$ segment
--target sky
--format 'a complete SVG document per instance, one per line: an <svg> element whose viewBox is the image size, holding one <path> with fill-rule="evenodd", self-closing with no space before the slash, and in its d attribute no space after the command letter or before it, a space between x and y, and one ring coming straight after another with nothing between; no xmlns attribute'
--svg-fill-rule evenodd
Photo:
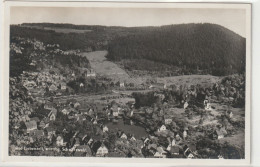
<svg viewBox="0 0 260 167"><path fill-rule="evenodd" d="M243 9L239 9L201 8L169 8L165 9L155 8L102 8L80 7L11 7L11 13L10 20L11 24L32 23L40 23L44 22L55 23L68 23L82 25L94 25L117 26L124 26L128 27L141 26L157 26L173 24L192 23L212 23L221 25L227 28L244 37L246 36L246 11Z"/></svg>

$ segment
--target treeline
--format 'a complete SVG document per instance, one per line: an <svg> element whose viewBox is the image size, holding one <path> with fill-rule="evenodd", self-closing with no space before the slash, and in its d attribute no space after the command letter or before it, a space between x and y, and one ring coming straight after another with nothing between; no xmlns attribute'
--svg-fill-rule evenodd
<svg viewBox="0 0 260 167"><path fill-rule="evenodd" d="M33 28L25 27L15 25L11 25L13 26L10 26L10 35L14 37L16 36L24 38L34 39L50 44L59 44L61 49L64 50L74 50L79 49L84 51L86 49L91 51L93 50L102 49L106 49L106 42L103 42L106 38L104 33L97 35L95 31L90 32L86 33L58 33L53 30L46 30Z"/></svg>
<svg viewBox="0 0 260 167"><path fill-rule="evenodd" d="M64 71L64 72L72 70L76 70L79 68L89 68L90 66L88 59L85 57L84 57L77 55L73 54L65 55L60 53L56 53L54 54L49 54L51 55L46 54L46 60L48 61L38 63L40 67L41 66L40 63L42 63L43 67L45 65L50 66L50 65L61 70L61 72Z"/></svg>
<svg viewBox="0 0 260 167"><path fill-rule="evenodd" d="M246 39L221 26L213 24L181 24L179 25L174 25L158 27L153 27L146 30L142 28L142 30L136 33L121 37L118 37L109 43L108 52L109 50L108 58L113 61L118 61L126 59L145 59L170 65L179 67L183 69L188 73L196 73L199 71L206 71L206 73L216 75L226 75L236 73L241 73L245 71ZM150 67L144 62L143 67L147 67L148 71Z"/></svg>
<svg viewBox="0 0 260 167"><path fill-rule="evenodd" d="M63 23L24 23L20 25L25 26L33 26L31 27L36 26L42 27L59 28L65 28L81 30L88 30L99 31L103 31L107 28L106 26L96 25L78 25Z"/></svg>

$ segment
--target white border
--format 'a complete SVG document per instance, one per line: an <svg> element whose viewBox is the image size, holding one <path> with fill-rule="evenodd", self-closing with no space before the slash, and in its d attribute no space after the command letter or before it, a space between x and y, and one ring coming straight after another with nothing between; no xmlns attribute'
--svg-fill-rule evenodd
<svg viewBox="0 0 260 167"><path fill-rule="evenodd" d="M74 161L78 165L103 165L107 164L115 166L119 165L119 163L127 163L130 165L136 165L136 163L146 163L146 165L152 166L160 164L161 165L186 165L190 164L195 165L224 165L228 166L239 165L248 165L250 162L250 128L251 84L251 47L251 36L250 31L251 19L250 17L251 13L249 4L245 5L235 4L221 4L213 3L215 4L205 3L204 4L198 3L189 4L187 3L136 3L98 2L24 2L11 2L6 1L4 11L5 16L4 23L4 55L9 55L9 14L11 6L27 6L70 7L112 7L125 8L123 7L132 8L203 8L246 8L247 22L246 32L247 44L246 48L247 52L246 62L246 69L247 73L246 78L246 127L245 140L246 142L245 149L246 147L245 160L202 160L172 159L158 159L150 158L146 159L134 158L129 159L127 158L98 158L64 157L47 157L11 156L13 157L7 155L8 151L8 121L9 85L8 80L9 82L9 56L1 56L1 65L2 69L1 80L4 81L1 86L1 92L3 92L1 98L1 105L4 116L2 118L4 124L2 126L4 134L1 143L3 152L1 154L3 157L4 162L15 163L12 165L20 165L16 162L23 162L24 165L31 165L31 162L42 162L38 164L46 164L46 162L53 162L53 165L57 166L64 165L75 165ZM58 164L57 162L64 162Z"/></svg>

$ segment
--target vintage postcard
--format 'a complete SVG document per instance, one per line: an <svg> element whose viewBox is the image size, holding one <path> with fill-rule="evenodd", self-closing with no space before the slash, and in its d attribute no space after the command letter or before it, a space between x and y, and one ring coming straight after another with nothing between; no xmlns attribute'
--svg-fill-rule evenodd
<svg viewBox="0 0 260 167"><path fill-rule="evenodd" d="M4 145L3 154L6 162L58 161L69 162L108 163L159 163L171 165L178 164L210 164L241 165L250 163L250 113L251 43L251 4L189 3L129 3L95 2L6 2L4 31L5 45L5 56L0 59L5 68L4 103Z"/></svg>

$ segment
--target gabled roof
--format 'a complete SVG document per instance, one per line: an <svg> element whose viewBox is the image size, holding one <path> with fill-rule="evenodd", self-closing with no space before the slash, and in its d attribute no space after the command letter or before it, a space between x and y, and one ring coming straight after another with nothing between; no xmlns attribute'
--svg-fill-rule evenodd
<svg viewBox="0 0 260 167"><path fill-rule="evenodd" d="M103 142L100 147L97 149L103 148L108 150L108 149L104 144Z"/></svg>
<svg viewBox="0 0 260 167"><path fill-rule="evenodd" d="M216 132L218 136L223 135L227 135L227 131L223 128L219 128L221 129L216 130Z"/></svg>
<svg viewBox="0 0 260 167"><path fill-rule="evenodd" d="M75 144L80 144L80 138L75 138L76 142Z"/></svg>
<svg viewBox="0 0 260 167"><path fill-rule="evenodd" d="M98 149L99 149L102 144L100 141L98 141L94 143L92 149L92 151L96 153Z"/></svg>
<svg viewBox="0 0 260 167"><path fill-rule="evenodd" d="M44 131L42 130L34 130L29 133L30 136L40 137L44 135Z"/></svg>
<svg viewBox="0 0 260 167"><path fill-rule="evenodd" d="M50 126L46 128L45 128L47 132L50 132L55 131L55 128L51 126Z"/></svg>
<svg viewBox="0 0 260 167"><path fill-rule="evenodd" d="M25 122L25 124L27 129L30 129L36 127L37 129L37 122L35 120L31 120L33 121Z"/></svg>
<svg viewBox="0 0 260 167"><path fill-rule="evenodd" d="M33 120L37 122L40 122L40 119L38 117L34 117L29 119L31 120L29 121L33 121Z"/></svg>
<svg viewBox="0 0 260 167"><path fill-rule="evenodd" d="M173 153L179 153L179 149L180 150L178 146L172 146L170 152Z"/></svg>
<svg viewBox="0 0 260 167"><path fill-rule="evenodd" d="M152 149L157 150L157 144L149 144L148 147L148 149Z"/></svg>
<svg viewBox="0 0 260 167"><path fill-rule="evenodd" d="M63 138L63 136L62 135L58 135L56 139L57 140L62 140Z"/></svg>
<svg viewBox="0 0 260 167"><path fill-rule="evenodd" d="M128 138L128 136L124 133L122 133L120 137L120 138L124 137Z"/></svg>
<svg viewBox="0 0 260 167"><path fill-rule="evenodd" d="M57 109L53 108L52 108L49 113L48 116L51 116L49 115L54 114L56 117L57 113Z"/></svg>
<svg viewBox="0 0 260 167"><path fill-rule="evenodd" d="M196 145L194 144L188 144L186 145L192 152L196 151Z"/></svg>
<svg viewBox="0 0 260 167"><path fill-rule="evenodd" d="M162 153L166 153L166 151L163 151L165 150L161 147L157 147L157 151L162 154Z"/></svg>

